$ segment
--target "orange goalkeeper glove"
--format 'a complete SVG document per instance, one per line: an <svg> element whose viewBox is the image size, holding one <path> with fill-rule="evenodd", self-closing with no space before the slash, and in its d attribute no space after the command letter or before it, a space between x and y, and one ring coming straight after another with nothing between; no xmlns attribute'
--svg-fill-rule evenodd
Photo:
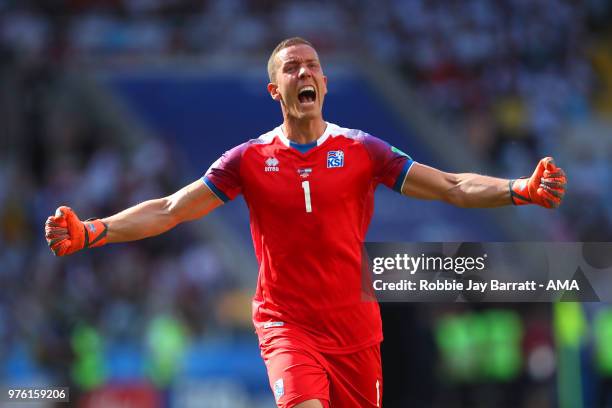
<svg viewBox="0 0 612 408"><path fill-rule="evenodd" d="M549 156L540 160L534 172L530 178L525 177L514 180L510 180L509 185L512 203L516 205L536 204L548 208L556 208L560 205L566 190L567 179L563 170L554 164L554 160Z"/></svg>
<svg viewBox="0 0 612 408"><path fill-rule="evenodd" d="M50 248L56 256L63 256L68 255L85 248L98 247L107 244L107 225L101 221L96 219L82 222L71 208L64 206L60 206L56 211L55 215L48 218L45 224L45 237Z"/></svg>

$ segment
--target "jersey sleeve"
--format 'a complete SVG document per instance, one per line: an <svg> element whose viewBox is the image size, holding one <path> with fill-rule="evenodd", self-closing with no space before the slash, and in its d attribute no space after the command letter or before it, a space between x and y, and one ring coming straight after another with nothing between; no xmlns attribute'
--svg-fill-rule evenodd
<svg viewBox="0 0 612 408"><path fill-rule="evenodd" d="M242 192L242 179L240 173L240 165L244 152L248 146L246 143L233 148L226 152L217 160L211 165L202 178L203 182L224 202L232 200Z"/></svg>
<svg viewBox="0 0 612 408"><path fill-rule="evenodd" d="M407 154L380 139L368 134L364 134L363 141L364 145L368 152L372 161L373 169L373 177L377 183L381 183L394 190L401 193L401 189L406 176L410 168L414 162L412 158Z"/></svg>

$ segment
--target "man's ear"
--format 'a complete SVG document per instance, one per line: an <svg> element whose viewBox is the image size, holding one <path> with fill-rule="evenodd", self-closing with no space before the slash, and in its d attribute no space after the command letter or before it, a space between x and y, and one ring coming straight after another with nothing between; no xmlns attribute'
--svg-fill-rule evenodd
<svg viewBox="0 0 612 408"><path fill-rule="evenodd" d="M268 91L273 99L276 101L280 101L281 100L281 96L278 90L278 85L273 83L269 83L267 86Z"/></svg>
<svg viewBox="0 0 612 408"><path fill-rule="evenodd" d="M323 76L323 78L325 86L325 93L323 94L327 94L328 89L327 88L328 81L327 76Z"/></svg>

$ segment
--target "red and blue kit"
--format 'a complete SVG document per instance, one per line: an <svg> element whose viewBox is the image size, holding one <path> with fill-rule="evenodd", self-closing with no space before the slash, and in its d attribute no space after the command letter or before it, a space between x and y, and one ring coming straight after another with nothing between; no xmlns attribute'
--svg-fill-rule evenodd
<svg viewBox="0 0 612 408"><path fill-rule="evenodd" d="M281 388L271 372L265 353L274 354L269 347L275 343L286 345L287 341L302 344L309 350L324 355L352 354L378 345L383 339L379 307L375 300L367 301L362 286L363 243L373 212L375 188L381 183L399 192L414 161L409 156L379 139L359 130L349 129L328 123L324 134L310 145L295 144L286 138L280 126L265 134L229 150L210 167L202 179L221 200L228 202L242 192L250 212L250 225L255 252L259 265L258 283L253 302L253 319L268 368L271 383L280 407L301 400L286 385L292 381L284 380Z"/></svg>

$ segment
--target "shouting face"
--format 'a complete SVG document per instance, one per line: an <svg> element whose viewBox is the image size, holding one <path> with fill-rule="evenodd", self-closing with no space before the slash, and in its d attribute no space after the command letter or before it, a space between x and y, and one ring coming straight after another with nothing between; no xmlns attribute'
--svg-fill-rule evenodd
<svg viewBox="0 0 612 408"><path fill-rule="evenodd" d="M277 53L275 58L274 75L268 89L273 99L280 102L286 116L296 119L312 119L322 116L322 108L324 97L327 92L327 78L323 73L317 53L311 46L304 44L298 44L284 48Z"/></svg>

